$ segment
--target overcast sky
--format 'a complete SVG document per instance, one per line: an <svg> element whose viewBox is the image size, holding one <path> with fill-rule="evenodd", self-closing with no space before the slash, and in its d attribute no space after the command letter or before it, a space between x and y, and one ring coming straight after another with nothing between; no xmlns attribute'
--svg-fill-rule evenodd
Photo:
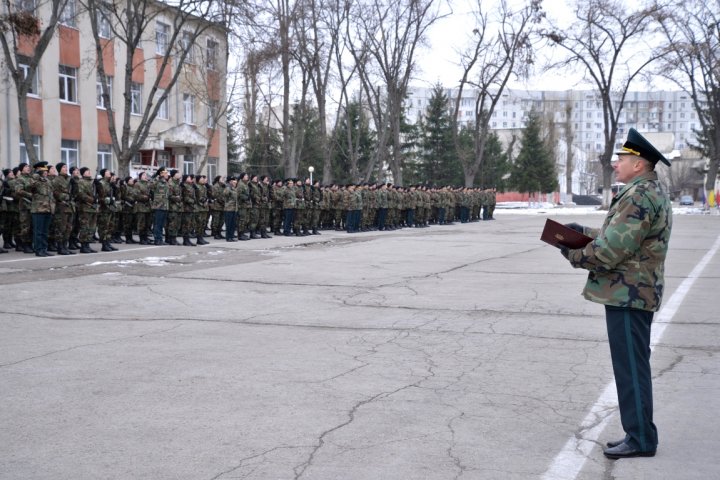
<svg viewBox="0 0 720 480"><path fill-rule="evenodd" d="M419 52L417 65L419 70L410 85L431 87L438 82L447 87L457 86L462 73L457 65L458 49L467 44L468 34L473 28L472 16L468 13L475 3L475 0L451 0L453 14L437 22L430 31L430 47ZM526 82L513 81L509 87L532 90L550 90L591 89L592 85L582 83L582 74L569 72L551 72L544 75L539 71ZM547 17L561 25L569 25L574 18L572 3L565 0L545 0L543 8L547 13ZM547 58L550 50L546 49L536 53L537 61L536 66L538 71ZM641 81L635 81L631 90L648 90L650 86ZM678 90L667 83L659 82L658 88ZM625 4L630 9L638 1L626 0ZM491 1L483 0L483 8L489 8ZM553 49L556 56L563 52L559 49ZM511 3L524 3L519 0Z"/></svg>

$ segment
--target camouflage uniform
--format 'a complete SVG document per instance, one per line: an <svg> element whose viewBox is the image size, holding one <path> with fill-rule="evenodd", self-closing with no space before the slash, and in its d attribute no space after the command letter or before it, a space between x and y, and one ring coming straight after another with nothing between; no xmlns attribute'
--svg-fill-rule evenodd
<svg viewBox="0 0 720 480"><path fill-rule="evenodd" d="M260 238L257 236L260 216L260 205L262 193L260 185L257 181L250 181L248 185L249 193L251 201L251 206L249 210L249 220L248 227L250 235L250 238Z"/></svg>
<svg viewBox="0 0 720 480"><path fill-rule="evenodd" d="M151 197L150 193L151 189L151 184L144 176L133 185L134 211L136 222L136 226L140 239L140 244L145 245L149 243L148 236L152 222L152 211L150 203Z"/></svg>
<svg viewBox="0 0 720 480"><path fill-rule="evenodd" d="M196 200L194 184L186 181L183 181L180 186L181 190L182 203L181 224L180 234L183 238L183 246L195 246L195 244L190 241L190 238L193 234L196 206Z"/></svg>
<svg viewBox="0 0 720 480"><path fill-rule="evenodd" d="M75 196L76 205L78 213L78 221L79 227L78 238L82 246L81 253L95 253L89 247L89 243L92 241L96 228L98 206L96 200L97 198L95 184L93 179L89 177L83 177L76 182L77 188L77 192Z"/></svg>
<svg viewBox="0 0 720 480"><path fill-rule="evenodd" d="M71 198L70 191L70 177L66 174L59 174L52 179L52 183L56 207L53 222L53 229L55 233L55 239L58 244L57 249L60 254L69 254L68 245L71 232L73 225L73 220L75 213L75 206Z"/></svg>
<svg viewBox="0 0 720 480"><path fill-rule="evenodd" d="M583 294L586 299L605 305L608 335L622 423L626 436L619 446L654 455L658 441L657 430L653 422L653 408L650 363L650 327L654 311L659 311L664 291L664 266L672 224L671 204L658 179L657 173L651 171L640 174L627 183L612 201L603 226L600 230L582 228L594 240L581 249L562 251L574 267L590 270Z"/></svg>
<svg viewBox="0 0 720 480"><path fill-rule="evenodd" d="M206 184L196 184L195 185L196 206L194 227L196 235L196 240L199 245L204 245L208 243L204 238L205 235L209 217L209 200L208 195L210 190Z"/></svg>
<svg viewBox="0 0 720 480"><path fill-rule="evenodd" d="M213 184L210 190L210 209L212 217L211 229L211 233L215 239L220 239L224 238L222 235L222 230L224 223L224 194L225 184L219 180L214 184Z"/></svg>
<svg viewBox="0 0 720 480"><path fill-rule="evenodd" d="M163 228L167 234L167 225L170 201L170 186L168 180L159 175L152 184L151 189L151 207L153 211L153 231L154 243L157 245L163 245Z"/></svg>
<svg viewBox="0 0 720 480"><path fill-rule="evenodd" d="M100 206L97 221L97 226L99 241L104 245L110 241L112 233L112 225L114 210L114 205L116 200L113 194L113 189L108 180L103 178L96 183L96 188Z"/></svg>
<svg viewBox="0 0 720 480"><path fill-rule="evenodd" d="M182 200L182 191L178 179L168 179L168 184L170 193L169 198L169 203L168 218L166 226L166 243L173 245L178 245L177 238L176 238L180 230L183 207Z"/></svg>
<svg viewBox="0 0 720 480"><path fill-rule="evenodd" d="M238 187L243 181L238 181L236 186L232 185L231 181L228 181L223 193L224 199L224 222L226 226L226 241L231 242L236 241L235 234L237 220L239 215L238 202L239 191ZM238 231L241 229L238 225Z"/></svg>
<svg viewBox="0 0 720 480"><path fill-rule="evenodd" d="M250 194L250 186L243 180L239 180L236 188L237 194L236 202L237 220L237 232L239 240L248 240L249 236L244 233L248 228L250 221L250 215L252 206L252 202Z"/></svg>
<svg viewBox="0 0 720 480"><path fill-rule="evenodd" d="M33 227L33 249L38 256L48 256L48 237L53 215L55 211L55 202L52 183L46 175L34 175L32 181L29 186L29 190L32 194L31 212Z"/></svg>
<svg viewBox="0 0 720 480"><path fill-rule="evenodd" d="M24 253L33 253L32 246L32 221L30 209L32 199L32 195L29 188L33 178L28 174L19 174L16 178L13 186L13 190L15 195L15 200L18 204L19 218L19 224L18 237L24 248Z"/></svg>
<svg viewBox="0 0 720 480"><path fill-rule="evenodd" d="M270 209L271 205L270 188L269 184L260 181L259 186L261 191L259 198L259 212L258 229L262 238L270 238L267 231L270 220Z"/></svg>

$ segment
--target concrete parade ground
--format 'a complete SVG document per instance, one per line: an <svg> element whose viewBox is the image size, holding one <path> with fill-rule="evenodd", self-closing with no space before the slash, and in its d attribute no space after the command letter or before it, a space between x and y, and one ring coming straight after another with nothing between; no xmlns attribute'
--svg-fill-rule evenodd
<svg viewBox="0 0 720 480"><path fill-rule="evenodd" d="M655 458L606 460L601 451L605 442L621 437L603 308L581 297L587 272L572 269L557 249L538 241L546 217L600 227L603 214L547 210L524 215L496 210L496 221L352 234L323 231L321 235L231 243L215 240L202 247L118 245L119 252L44 258L12 252L0 256L0 479L24 480L171 479L449 480L456 479L678 480L720 478L720 298L720 215L676 215L667 263L664 309L655 316L653 366L655 415L661 441Z"/></svg>

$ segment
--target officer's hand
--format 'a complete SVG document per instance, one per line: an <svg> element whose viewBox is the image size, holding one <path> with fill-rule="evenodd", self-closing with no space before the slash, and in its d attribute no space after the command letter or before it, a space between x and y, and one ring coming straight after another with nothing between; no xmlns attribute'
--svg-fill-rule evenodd
<svg viewBox="0 0 720 480"><path fill-rule="evenodd" d="M577 223L573 222L574 223L570 223L563 225L582 234L584 234L584 227L581 225Z"/></svg>
<svg viewBox="0 0 720 480"><path fill-rule="evenodd" d="M570 251L567 247L561 246L560 249L561 254L567 259L569 259L569 251Z"/></svg>

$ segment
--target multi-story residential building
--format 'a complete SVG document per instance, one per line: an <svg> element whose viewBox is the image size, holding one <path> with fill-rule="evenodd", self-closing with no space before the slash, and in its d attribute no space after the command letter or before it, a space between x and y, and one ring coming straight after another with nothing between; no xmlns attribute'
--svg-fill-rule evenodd
<svg viewBox="0 0 720 480"><path fill-rule="evenodd" d="M559 182L562 194L566 189L565 173L567 149L571 148L574 161L573 192L583 194L594 193L599 185L598 170L591 165L597 162L604 149L604 124L601 100L595 91L536 91L505 89L490 119L490 128L498 132L502 141L506 140L519 130L524 128L528 113L533 109L552 121L558 140L556 148ZM643 133L662 137L667 153L676 150L672 155L695 158L689 151L688 143L694 141L694 130L700 127L694 106L688 94L681 91L654 91L650 92L629 92L625 99L618 125L616 148L620 147L624 141L627 130L632 127ZM407 119L416 121L424 114L433 92L433 88L411 88L408 97ZM474 122L475 92L466 91L461 99L458 117L461 124ZM445 93L453 102L457 92L449 88ZM570 132L571 145L566 142L566 132ZM616 101L615 109L620 106Z"/></svg>
<svg viewBox="0 0 720 480"><path fill-rule="evenodd" d="M227 136L225 116L221 107L225 100L225 64L227 39L226 30L195 16L182 23L187 30L178 35L178 45L168 45L178 12L175 8L154 0L148 0L148 18L152 18L138 49L134 51L130 91L131 131L138 128L149 105L148 96L158 77L162 60L169 48L188 50L185 63L179 67L175 53L157 84L160 89L167 89L175 68L184 68L150 127L149 134L130 164L130 173L166 166L188 173L203 173L211 177L227 172ZM104 46L104 66L114 117L118 130L122 127L126 62L125 44L115 39L107 17L94 19L80 8L80 0L67 0L57 31L41 59L31 90L27 97L28 116L32 137L40 159L53 163L61 161L71 166L117 169L119 163L113 152L108 117L97 67L95 44L91 22L95 21ZM4 65L0 74L0 165L11 167L28 160L26 147L21 137L15 86ZM24 8L33 8L35 16L47 22L50 15L50 2L22 0ZM21 54L31 55L33 47L30 42L18 42ZM194 24L205 24L200 35L190 36Z"/></svg>

